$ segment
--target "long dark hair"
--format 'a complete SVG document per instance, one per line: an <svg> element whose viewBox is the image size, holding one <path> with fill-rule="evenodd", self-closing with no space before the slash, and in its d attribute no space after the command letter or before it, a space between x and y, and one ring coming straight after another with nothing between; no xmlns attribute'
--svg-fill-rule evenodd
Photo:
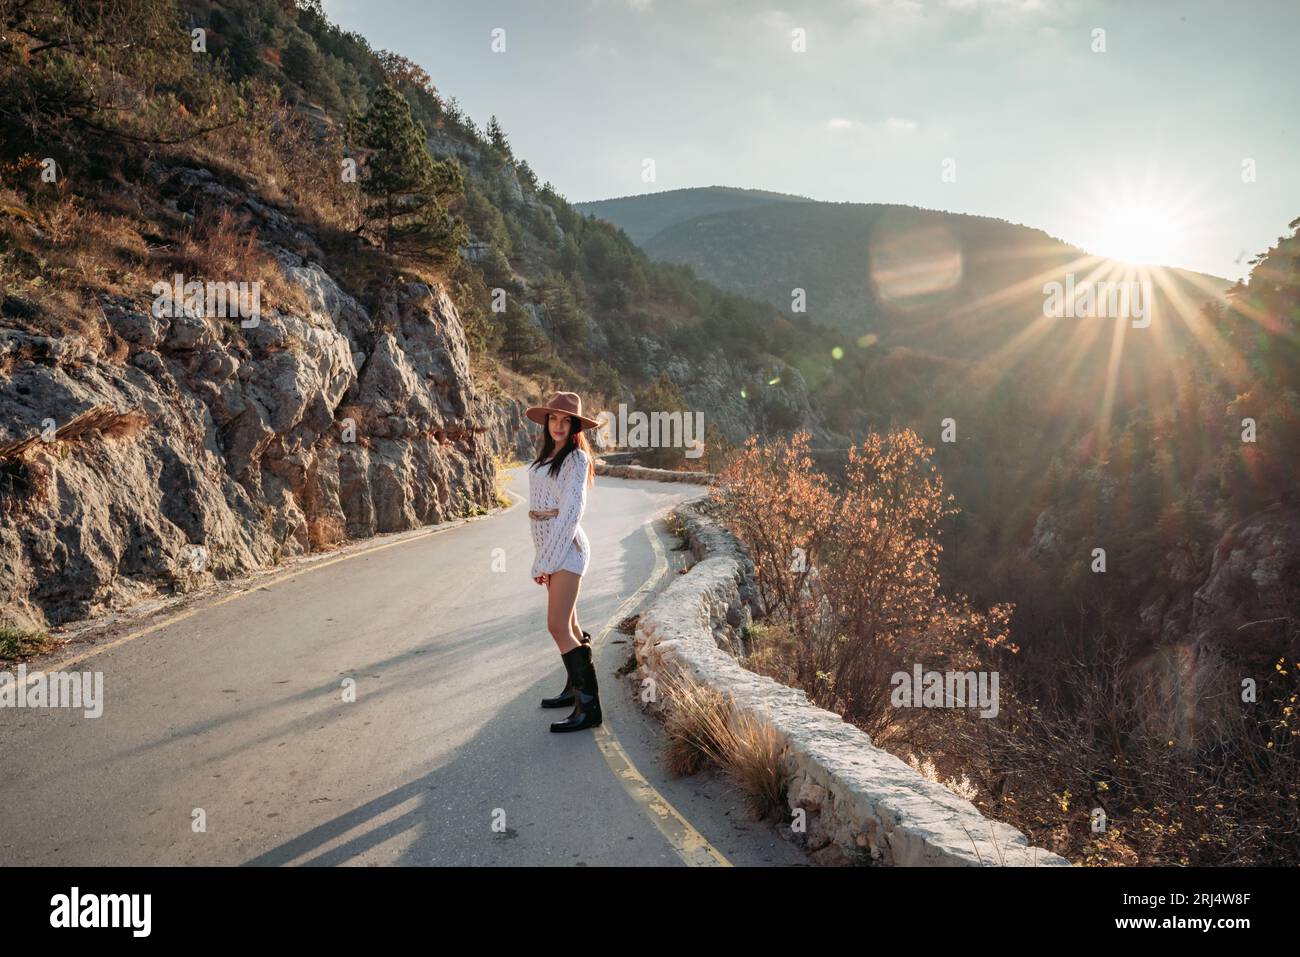
<svg viewBox="0 0 1300 957"><path fill-rule="evenodd" d="M590 486L594 480L594 455L584 433L580 428L581 423L574 416L569 415L570 431L564 447L560 449L550 464L550 473L553 478L558 475L566 458L578 447L588 455L587 482ZM548 423L544 424L538 457L530 465L531 469L543 464L555 448L555 443L551 435Z"/></svg>

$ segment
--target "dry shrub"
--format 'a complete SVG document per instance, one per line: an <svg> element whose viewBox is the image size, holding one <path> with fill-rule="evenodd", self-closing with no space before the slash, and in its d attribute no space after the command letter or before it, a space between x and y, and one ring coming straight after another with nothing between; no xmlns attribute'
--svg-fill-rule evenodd
<svg viewBox="0 0 1300 957"><path fill-rule="evenodd" d="M0 458L0 514L13 521L25 516L40 514L44 510L53 486L52 469L45 457L30 453L13 457Z"/></svg>
<svg viewBox="0 0 1300 957"><path fill-rule="evenodd" d="M919 774L929 780L942 785L958 796L973 801L977 796L977 790L964 772L957 777L943 777L930 757L924 756L919 757L914 753L909 751L906 757L907 764Z"/></svg>
<svg viewBox="0 0 1300 957"><path fill-rule="evenodd" d="M117 413L114 419L104 424L101 430L106 437L116 439L127 440L139 437L150 423L150 419L146 414L139 412Z"/></svg>
<svg viewBox="0 0 1300 957"><path fill-rule="evenodd" d="M660 690L671 703L666 716L666 757L670 772L677 775L693 775L710 763L720 768L744 795L749 809L755 817L764 818L783 812L786 782L782 766L784 744L772 726L749 713L738 711L729 696L683 675L666 675L660 679Z"/></svg>
<svg viewBox="0 0 1300 957"><path fill-rule="evenodd" d="M346 538L346 531L344 523L338 516L332 513L317 513L307 517L307 533L312 551L322 551L336 549Z"/></svg>
<svg viewBox="0 0 1300 957"><path fill-rule="evenodd" d="M239 216L227 207L205 207L191 223L176 250L164 258L169 264L181 269L187 280L201 278L222 282L260 282L262 287L261 304L263 310L272 304L291 312L306 312L310 307L303 289L287 279L277 260L260 246L256 233L245 216Z"/></svg>
<svg viewBox="0 0 1300 957"><path fill-rule="evenodd" d="M21 660L44 653L56 644L55 640L47 633L41 630L24 627L5 622L0 622L0 660Z"/></svg>
<svg viewBox="0 0 1300 957"><path fill-rule="evenodd" d="M987 814L1024 830L1030 837L1077 862L1092 865L1242 866L1292 864L1300 857L1300 728L1295 709L1300 693L1300 676L1284 661L1260 680L1258 705L1241 702L1240 673L1210 649L1187 661L1162 649L1141 650L1124 629L1117 634L1087 635L1066 651L1021 657L1015 683L1003 683L998 720L942 721L932 735L950 767L968 767L988 802L977 802ZM1106 830L1093 832L1092 816L1098 808L1105 814Z"/></svg>
<svg viewBox="0 0 1300 957"><path fill-rule="evenodd" d="M914 663L951 670L978 670L996 649L1016 650L1009 642L1009 604L978 611L961 596L940 592L938 522L956 511L928 457L932 452L910 428L870 437L850 451L845 481L835 488L807 454L808 431L761 447L752 435L709 493L723 522L746 544L755 563L757 587L772 622L785 622L798 640L781 644L776 661L769 653L765 666L788 676L819 705L842 715L877 740L889 740L917 716L892 707L890 677L897 671L911 672Z"/></svg>
<svg viewBox="0 0 1300 957"><path fill-rule="evenodd" d="M209 168L229 168L257 181L261 197L273 203L290 206L317 224L350 233L359 223L360 192L354 185L344 182L340 174L343 153L341 137L333 126L319 131L312 120L282 100L273 85L261 80L247 80L237 86L223 84L212 93L214 103L221 101L220 114L239 117L236 125L214 137L206 137L193 144L190 154L194 162Z"/></svg>
<svg viewBox="0 0 1300 957"><path fill-rule="evenodd" d="M787 622L773 620L751 624L747 632L749 654L741 661L748 670L771 677L782 684L797 685L797 677L792 664L795 654L798 637Z"/></svg>
<svg viewBox="0 0 1300 957"><path fill-rule="evenodd" d="M355 428L355 445L362 448L370 449L374 448L374 444L370 437L373 432L376 416L374 410L371 406L356 404L343 404L338 407L335 414L335 424L341 431L343 420L351 419Z"/></svg>

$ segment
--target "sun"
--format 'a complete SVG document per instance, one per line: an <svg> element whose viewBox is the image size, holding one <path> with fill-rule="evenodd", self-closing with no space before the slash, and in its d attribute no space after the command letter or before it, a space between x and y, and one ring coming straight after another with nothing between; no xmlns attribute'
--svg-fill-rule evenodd
<svg viewBox="0 0 1300 957"><path fill-rule="evenodd" d="M1079 245L1093 255L1132 265L1178 265L1188 257L1189 246L1200 232L1202 216L1196 190L1174 189L1172 183L1161 183L1154 176L1139 185L1122 178L1118 182L1093 180L1075 202L1074 217L1078 225Z"/></svg>
<svg viewBox="0 0 1300 957"><path fill-rule="evenodd" d="M1161 264L1173 262L1179 255L1179 234L1172 210L1161 208L1146 202L1139 202L1109 211L1099 229L1093 252L1107 258L1133 264Z"/></svg>

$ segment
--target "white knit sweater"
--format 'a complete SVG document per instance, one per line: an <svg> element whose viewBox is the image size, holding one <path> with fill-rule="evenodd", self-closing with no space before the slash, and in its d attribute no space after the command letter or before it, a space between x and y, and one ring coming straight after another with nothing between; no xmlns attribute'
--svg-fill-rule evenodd
<svg viewBox="0 0 1300 957"><path fill-rule="evenodd" d="M589 457L581 448L575 448L565 460L558 475L553 478L550 474L551 461L529 468L529 510L559 509L559 515L546 519L529 519L535 549L531 577L553 573L563 567L573 545L580 550L588 548L586 535L578 524L585 510Z"/></svg>

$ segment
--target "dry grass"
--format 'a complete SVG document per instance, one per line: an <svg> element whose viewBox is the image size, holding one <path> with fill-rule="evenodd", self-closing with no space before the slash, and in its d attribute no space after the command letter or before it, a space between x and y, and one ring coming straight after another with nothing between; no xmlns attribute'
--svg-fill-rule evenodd
<svg viewBox="0 0 1300 957"><path fill-rule="evenodd" d="M180 270L187 278L202 278L215 281L260 282L262 291L261 307L276 306L287 312L305 313L310 307L306 295L298 285L289 281L275 258L258 244L257 235L246 218L237 216L229 208L205 208L194 220L175 248L160 258L166 268Z"/></svg>
<svg viewBox="0 0 1300 957"><path fill-rule="evenodd" d="M744 795L750 811L757 819L778 816L784 812L786 782L781 760L785 747L779 736L770 725L748 713L736 710L731 699L716 690L685 677L666 677L661 680L661 690L671 702L666 719L666 758L670 772L679 776L695 774L710 763L720 768Z"/></svg>
<svg viewBox="0 0 1300 957"><path fill-rule="evenodd" d="M494 479L494 501L497 506L504 508L510 506L510 500L506 493L506 488L513 470L523 465L512 453L507 457L494 454L492 460Z"/></svg>
<svg viewBox="0 0 1300 957"><path fill-rule="evenodd" d="M51 449L61 450L59 443L69 443L85 440L88 436L97 434L116 439L126 439L138 437L150 420L146 414L136 411L120 412L104 405L99 405L80 413L57 428L49 445ZM38 433L0 446L0 459L21 459L29 450L39 447L46 440Z"/></svg>
<svg viewBox="0 0 1300 957"><path fill-rule="evenodd" d="M86 337L95 353L111 358L119 349L96 303L97 295L110 294L144 302L153 283L179 270L188 278L261 282L263 306L301 312L308 306L302 291L286 279L274 258L257 245L257 233L226 209L204 209L188 224L140 183L143 159L129 148L125 154L81 158L97 164L95 178L69 176L37 188L0 188L0 289L40 305L38 313L24 322L31 332ZM214 111L241 119L218 136L201 137L158 160L164 164L191 164L213 168L234 184L252 183L251 192L265 201L287 207L295 219L347 234L355 223L359 192L339 177L340 146L331 132L320 138L305 119L277 100L274 90L262 83L243 90L216 82L210 88Z"/></svg>
<svg viewBox="0 0 1300 957"><path fill-rule="evenodd" d="M50 335L79 335L87 340L93 352L111 361L122 361L127 351L106 322L97 300L103 294L125 297L144 304L155 281L169 281L176 271L190 279L260 282L262 310L275 307L301 314L309 305L303 290L288 280L276 260L259 245L255 229L228 209L211 207L200 210L194 220L174 233L173 241L151 244L144 236L168 231L169 211L140 208L134 215L130 198L97 194L76 195L64 181L48 193L25 199L12 191L0 191L0 205L16 214L0 216L0 285L7 294L24 297L41 308L23 323L33 332Z"/></svg>
<svg viewBox="0 0 1300 957"><path fill-rule="evenodd" d="M19 297L41 307L18 324L30 331L47 335L76 335L85 338L94 352L112 358L120 349L95 300L98 293L138 296L147 285L149 251L138 224L129 216L102 211L95 202L71 193L65 182L45 193L26 198L11 190L0 190L0 205L7 213L0 217L0 286L7 295Z"/></svg>
<svg viewBox="0 0 1300 957"><path fill-rule="evenodd" d="M251 84L237 110L233 101L222 111L228 115L244 112L240 124L218 138L202 137L190 147L189 158L197 164L213 170L230 169L257 182L260 197L274 204L289 207L321 228L350 232L359 223L360 195L354 184L344 183L341 174L342 149L337 130L332 127L319 134L313 122L279 99L271 85L259 82ZM236 96L234 89L220 84L218 94L227 97Z"/></svg>
<svg viewBox="0 0 1300 957"><path fill-rule="evenodd" d="M312 551L330 551L335 550L346 540L346 530L343 522L335 514L318 513L307 517L307 533Z"/></svg>
<svg viewBox="0 0 1300 957"><path fill-rule="evenodd" d="M36 629L22 628L6 624L0 624L0 659L14 661L19 661L46 652L53 644L53 640L46 632Z"/></svg>

